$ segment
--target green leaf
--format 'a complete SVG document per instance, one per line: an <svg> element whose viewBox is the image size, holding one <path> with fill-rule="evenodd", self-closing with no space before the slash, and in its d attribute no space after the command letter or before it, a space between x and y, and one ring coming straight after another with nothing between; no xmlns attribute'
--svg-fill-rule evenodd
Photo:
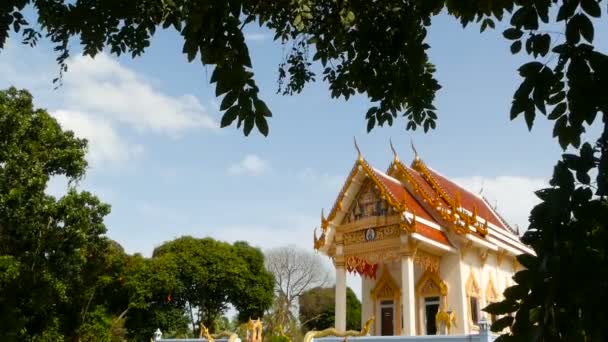
<svg viewBox="0 0 608 342"><path fill-rule="evenodd" d="M567 22L566 27L566 38L569 43L573 44L577 44L580 40L580 25L579 23L580 19L580 14L578 14L574 16Z"/></svg>
<svg viewBox="0 0 608 342"><path fill-rule="evenodd" d="M514 302L509 300L505 300L501 302L492 303L487 306L483 309L483 311L491 314L498 315L509 313L513 311L514 307Z"/></svg>
<svg viewBox="0 0 608 342"><path fill-rule="evenodd" d="M506 328L510 327L513 323L514 321L514 317L508 316L504 316L499 319L492 324L491 329L494 332L499 332Z"/></svg>
<svg viewBox="0 0 608 342"><path fill-rule="evenodd" d="M527 108L524 113L524 116L528 129L531 131L535 117L536 114L534 109L533 107L531 108Z"/></svg>
<svg viewBox="0 0 608 342"><path fill-rule="evenodd" d="M547 103L547 104L551 105L555 105L562 102L565 98L566 94L565 91L561 91L556 94L555 94L548 98Z"/></svg>
<svg viewBox="0 0 608 342"><path fill-rule="evenodd" d="M594 0L581 0L581 6L584 11L588 14L593 17L599 18L601 15L601 10L598 1Z"/></svg>
<svg viewBox="0 0 608 342"><path fill-rule="evenodd" d="M484 32L487 26L487 23L485 19L480 26L480 32Z"/></svg>
<svg viewBox="0 0 608 342"><path fill-rule="evenodd" d="M510 28L503 31L503 35L506 39L513 40L519 39L522 37L523 33L523 31L517 28Z"/></svg>
<svg viewBox="0 0 608 342"><path fill-rule="evenodd" d="M519 284L526 284L530 282L532 278L532 274L530 270L521 270L516 273L513 277L514 281Z"/></svg>
<svg viewBox="0 0 608 342"><path fill-rule="evenodd" d="M255 118L255 123L260 133L267 137L269 132L269 129L267 121L265 116L261 115L256 115Z"/></svg>
<svg viewBox="0 0 608 342"><path fill-rule="evenodd" d="M594 29L593 25L591 21L588 17L583 14L578 14L576 15L580 18L579 21L579 28L580 32L585 39L589 42L592 43L594 38Z"/></svg>
<svg viewBox="0 0 608 342"><path fill-rule="evenodd" d="M517 40L511 44L510 50L512 54L516 54L520 51L522 47L522 43L521 40Z"/></svg>
<svg viewBox="0 0 608 342"><path fill-rule="evenodd" d="M576 177L578 181L584 184L589 185L591 181L590 175L585 172L581 171L577 171L576 173Z"/></svg>
<svg viewBox="0 0 608 342"><path fill-rule="evenodd" d="M517 255L517 259L520 264L524 267L528 269L536 269L538 265L538 257L528 254L522 254L518 256Z"/></svg>
<svg viewBox="0 0 608 342"><path fill-rule="evenodd" d="M559 118L566 112L567 108L567 104L564 102L563 102L556 105L548 116L548 119L551 120L555 120Z"/></svg>
<svg viewBox="0 0 608 342"><path fill-rule="evenodd" d="M237 99L238 97L238 92L233 90L233 91L228 92L224 97L222 101L220 106L220 110L223 111L227 109L233 105Z"/></svg>
<svg viewBox="0 0 608 342"><path fill-rule="evenodd" d="M515 285L508 288L504 290L504 296L510 300L517 300L522 299L526 297L529 291L527 287L523 285ZM524 272L522 271L521 271L517 273Z"/></svg>
<svg viewBox="0 0 608 342"><path fill-rule="evenodd" d="M376 123L376 116L371 116L368 120L367 127L367 131L368 133L372 131Z"/></svg>
<svg viewBox="0 0 608 342"><path fill-rule="evenodd" d="M578 4L577 1L569 0L565 0L559 9L556 21L560 21L565 20L571 17L575 12L576 8Z"/></svg>
<svg viewBox="0 0 608 342"><path fill-rule="evenodd" d="M260 114L265 117L272 117L272 114L270 110L265 103L265 102L257 98L253 101L256 112L256 115L260 115Z"/></svg>
<svg viewBox="0 0 608 342"><path fill-rule="evenodd" d="M524 77L530 77L536 75L543 68L543 64L539 62L535 61L531 62L529 62L521 66L518 70L521 76Z"/></svg>
<svg viewBox="0 0 608 342"><path fill-rule="evenodd" d="M545 56L549 51L550 48L551 38L549 34L543 34L539 36L538 36L537 40L535 44L535 49L541 56Z"/></svg>
<svg viewBox="0 0 608 342"><path fill-rule="evenodd" d="M231 125L238 116L239 109L236 105L227 110L222 117L220 127L223 128L228 126Z"/></svg>
<svg viewBox="0 0 608 342"><path fill-rule="evenodd" d="M244 132L245 136L248 136L252 130L254 126L255 120L255 116L251 114L253 113L247 113L249 114L245 117L244 124Z"/></svg>

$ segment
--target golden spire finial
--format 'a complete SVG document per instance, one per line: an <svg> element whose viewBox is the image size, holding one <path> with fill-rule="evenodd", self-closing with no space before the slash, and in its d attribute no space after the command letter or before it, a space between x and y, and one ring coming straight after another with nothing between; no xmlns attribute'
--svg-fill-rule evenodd
<svg viewBox="0 0 608 342"><path fill-rule="evenodd" d="M321 227L323 230L325 232L329 224L329 222L326 218L324 214L324 209L322 209L321 214Z"/></svg>
<svg viewBox="0 0 608 342"><path fill-rule="evenodd" d="M389 137L389 141L391 149L394 155L394 160L395 162L399 162L399 158L397 153L392 143L392 139L390 138Z"/></svg>
<svg viewBox="0 0 608 342"><path fill-rule="evenodd" d="M419 155L415 147L413 140L413 138L410 138L411 146L411 147L414 152L415 156L415 160L420 160Z"/></svg>
<svg viewBox="0 0 608 342"><path fill-rule="evenodd" d="M361 160L363 159L362 154L357 143L356 138L357 137L353 137L354 141L354 145L356 150L357 150L358 155L358 159Z"/></svg>

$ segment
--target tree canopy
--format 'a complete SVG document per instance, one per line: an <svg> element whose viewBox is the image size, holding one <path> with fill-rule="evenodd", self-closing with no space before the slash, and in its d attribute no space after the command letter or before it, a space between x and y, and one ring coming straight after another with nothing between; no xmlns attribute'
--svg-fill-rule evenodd
<svg viewBox="0 0 608 342"><path fill-rule="evenodd" d="M314 330L318 331L335 326L335 287L317 287L306 291L302 295L299 299L299 318L304 332ZM351 288L347 286L346 301L347 306L346 311L346 330L361 330L361 303Z"/></svg>
<svg viewBox="0 0 608 342"><path fill-rule="evenodd" d="M405 117L407 130L422 127L425 131L435 127L437 116L433 101L440 84L434 77L435 69L428 57L426 35L433 16L443 11L456 18L465 26L477 21L481 31L495 28L495 21L509 21L509 26L502 35L511 42L510 53L526 53L532 60L518 69L522 82L514 94L510 114L511 120L522 116L530 129L541 114L554 122L553 136L563 149L572 148L576 153L565 154L555 168L550 188L537 192L542 202L531 213L530 228L522 240L534 247L537 256L522 256L519 261L528 268L515 277L517 285L505 292L506 302L492 306L489 311L500 314L518 310L514 318L505 317L494 325L496 330L509 325L511 331L501 339L538 340L607 340L606 325L596 323L607 315L599 303L605 303L608 284L606 249L606 196L608 192L608 97L604 95L608 85L608 56L595 48L595 23L606 11L601 0L486 0L468 1L446 0L304 0L290 1L231 0L227 1L159 0L120 1L10 0L0 4L0 49L12 32L21 32L25 43L34 44L44 33L55 44L61 71L66 71L69 41L77 36L85 54L93 56L106 47L114 54L130 53L134 57L144 53L156 28L175 29L184 39L183 51L191 61L198 57L203 65L210 65L214 68L210 81L215 84L217 96L221 96L222 126L234 124L248 134L256 127L265 136L269 131L267 119L272 113L260 97L243 31L246 25L255 23L273 30L276 39L292 46L279 69L279 81L283 94L299 93L307 83L321 78L326 82L333 97L347 99L357 93L366 95L373 103L366 113L368 131L379 125L390 124L401 115ZM23 11L27 4L33 5L41 30L25 22ZM18 276L15 260L5 258L0 262L7 271L1 281ZM586 137L582 134L597 121L603 128L600 137ZM321 76L313 72L312 63L321 64ZM581 282L593 273L594 278Z"/></svg>
<svg viewBox="0 0 608 342"><path fill-rule="evenodd" d="M162 328L166 336L188 336L190 322L198 332L198 322L203 321L212 328L226 310L228 304L232 304L239 313L239 320L243 322L250 317L261 317L273 302L274 277L265 269L263 252L243 242L230 244L213 240L185 237L165 243L155 250L152 258L145 258L140 255L128 255L119 244L107 238L103 219L111 209L91 193L79 190L72 184L84 176L87 164L85 158L87 142L62 129L45 110L34 108L30 93L12 88L0 93L0 224L0 321L0 335L4 341L119 341L125 338L136 341L147 341L157 328ZM71 182L67 193L58 199L44 192L53 176L64 176ZM195 308L197 314L185 315Z"/></svg>
<svg viewBox="0 0 608 342"><path fill-rule="evenodd" d="M109 213L110 207L88 192L81 192L72 188L60 199L44 193L50 177L62 175L74 182L84 175L87 164L85 160L86 141L75 137L72 132L64 132L53 118L45 111L33 108L32 97L29 93L12 88L0 94L0 192L0 319L3 323L0 329L0 334L9 340L19 339L26 340L36 335L43 340L55 340L60 337L70 338L77 335L81 326L94 311L92 298L112 280L114 254L122 252L113 248L104 235L106 230L102 219Z"/></svg>
<svg viewBox="0 0 608 342"><path fill-rule="evenodd" d="M176 272L171 275L179 283L174 292L166 294L174 301L183 303L191 315L193 330L197 330L198 323L202 322L208 327L213 329L215 321L223 316L230 304L238 311L239 322L245 322L249 318L261 318L266 310L271 306L274 296L274 277L264 268L264 256L260 250L250 246L245 242L237 242L233 245L208 238L198 239L191 237L182 237L159 246L154 250L152 259L157 259L172 264ZM195 314L199 319L194 318Z"/></svg>

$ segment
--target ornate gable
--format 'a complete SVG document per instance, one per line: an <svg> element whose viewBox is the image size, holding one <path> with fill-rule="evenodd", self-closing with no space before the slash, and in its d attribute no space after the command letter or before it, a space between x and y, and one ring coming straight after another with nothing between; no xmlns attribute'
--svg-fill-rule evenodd
<svg viewBox="0 0 608 342"><path fill-rule="evenodd" d="M400 289L388 270L385 268L382 274L376 283L376 286L371 290L371 294L372 298L376 299L381 298L389 298L398 300L400 296Z"/></svg>
<svg viewBox="0 0 608 342"><path fill-rule="evenodd" d="M386 199L383 199L381 194L377 187L368 179L361 188L356 198L352 203L341 224L357 221L363 218L375 216L386 216L395 214L393 209L388 203Z"/></svg>

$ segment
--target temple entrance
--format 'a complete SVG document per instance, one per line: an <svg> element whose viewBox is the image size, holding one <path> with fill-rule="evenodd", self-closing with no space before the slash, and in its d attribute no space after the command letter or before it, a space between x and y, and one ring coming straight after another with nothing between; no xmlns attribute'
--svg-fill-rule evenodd
<svg viewBox="0 0 608 342"><path fill-rule="evenodd" d="M426 335L433 335L437 334L436 317L439 310L440 304L440 297L428 297L423 300L425 300L424 307L425 305L424 311L425 323Z"/></svg>
<svg viewBox="0 0 608 342"><path fill-rule="evenodd" d="M390 336L394 335L394 303L391 299L391 301L381 301L381 336Z"/></svg>

